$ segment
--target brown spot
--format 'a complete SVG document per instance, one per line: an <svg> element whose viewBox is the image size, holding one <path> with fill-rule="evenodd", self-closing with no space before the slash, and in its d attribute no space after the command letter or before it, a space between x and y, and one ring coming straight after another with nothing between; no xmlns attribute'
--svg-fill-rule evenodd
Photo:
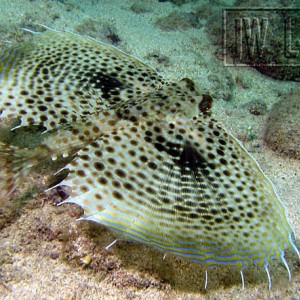
<svg viewBox="0 0 300 300"><path fill-rule="evenodd" d="M78 170L77 169L76 174L81 177L85 177L85 172L82 170Z"/></svg>
<svg viewBox="0 0 300 300"><path fill-rule="evenodd" d="M115 149L113 147L109 146L107 148L106 146L106 151L110 153L114 153L115 151Z"/></svg>
<svg viewBox="0 0 300 300"><path fill-rule="evenodd" d="M137 153L133 150L129 150L128 152L131 156L135 156L136 154Z"/></svg>
<svg viewBox="0 0 300 300"><path fill-rule="evenodd" d="M103 154L101 150L97 150L94 152L97 157L102 158Z"/></svg>
<svg viewBox="0 0 300 300"><path fill-rule="evenodd" d="M134 188L132 184L127 182L126 182L122 185L124 185L124 189L125 188L128 190L132 190L130 191L134 190Z"/></svg>
<svg viewBox="0 0 300 300"><path fill-rule="evenodd" d="M115 136L113 137L115 141L121 141L121 137L117 136Z"/></svg>
<svg viewBox="0 0 300 300"><path fill-rule="evenodd" d="M105 185L108 183L107 179L103 177L99 177L97 180L100 184Z"/></svg>
<svg viewBox="0 0 300 300"><path fill-rule="evenodd" d="M126 177L126 173L122 170L120 169L116 169L115 171L116 175L122 178L125 178Z"/></svg>
<svg viewBox="0 0 300 300"><path fill-rule="evenodd" d="M114 165L116 164L116 162L114 158L108 158L107 160L109 164Z"/></svg>
<svg viewBox="0 0 300 300"><path fill-rule="evenodd" d="M88 190L88 187L84 186L81 186L80 189L80 191L84 193L88 192L89 188Z"/></svg>
<svg viewBox="0 0 300 300"><path fill-rule="evenodd" d="M120 188L121 185L120 182L116 181L113 181L112 184L115 188Z"/></svg>
<svg viewBox="0 0 300 300"><path fill-rule="evenodd" d="M95 194L95 198L99 200L102 200L103 199L101 195L99 194ZM102 206L101 205L101 207L102 207Z"/></svg>
<svg viewBox="0 0 300 300"><path fill-rule="evenodd" d="M149 160L148 159L147 157L143 155L144 156L140 156L140 160L144 163L145 163Z"/></svg>
<svg viewBox="0 0 300 300"><path fill-rule="evenodd" d="M96 208L98 211L103 211L104 209L104 207L102 205L98 204L97 203Z"/></svg>
<svg viewBox="0 0 300 300"><path fill-rule="evenodd" d="M96 133L98 133L100 131L99 127L95 126L93 128L93 132Z"/></svg>
<svg viewBox="0 0 300 300"><path fill-rule="evenodd" d="M94 165L95 169L99 171L103 171L105 168L104 164L100 162L95 162Z"/></svg>
<svg viewBox="0 0 300 300"><path fill-rule="evenodd" d="M84 155L80 155L80 158L83 160L87 161L91 158L87 155L85 153Z"/></svg>
<svg viewBox="0 0 300 300"><path fill-rule="evenodd" d="M121 200L123 200L123 196L120 192L115 190L114 192L113 190L113 195L116 199Z"/></svg>

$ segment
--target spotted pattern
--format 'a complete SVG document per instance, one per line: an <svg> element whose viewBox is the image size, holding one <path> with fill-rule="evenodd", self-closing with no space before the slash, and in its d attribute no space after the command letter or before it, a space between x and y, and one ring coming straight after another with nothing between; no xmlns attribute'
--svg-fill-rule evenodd
<svg viewBox="0 0 300 300"><path fill-rule="evenodd" d="M233 136L211 117L211 96L201 94L190 79L184 79L176 83L166 81L152 69L137 60L113 47L69 33L49 31L42 34L35 33L33 42L17 46L6 51L0 59L0 107L3 117L18 117L22 125L41 124L48 129L57 129L33 151L18 148L0 143L0 159L7 162L6 167L11 170L0 187L11 191L18 181L29 172L31 167L50 157L77 155L66 167L70 175L61 183L72 187L71 197L64 203L75 203L83 207L85 213L84 218L102 224L115 231L121 239L137 241L191 260L211 265L222 264L236 265L241 268L251 264L264 265L266 269L272 259L279 258L286 264L283 254L286 247L292 247L299 254L292 240L293 231L286 217L286 211L276 194L270 181L263 173L254 159Z"/></svg>
<svg viewBox="0 0 300 300"><path fill-rule="evenodd" d="M23 127L30 124L39 124L44 126L49 130L80 119L108 108L117 103L138 97L142 93L160 87L166 81L152 69L136 59L111 46L101 43L90 38L82 38L72 33L52 31L47 31L42 34L34 33L32 41L9 49L0 57L0 111L3 111L2 117L17 117L21 119Z"/></svg>
<svg viewBox="0 0 300 300"><path fill-rule="evenodd" d="M103 224L121 234L122 238L148 244L165 251L181 255L191 260L213 264L222 263L248 265L254 263L258 264L270 261L273 256L280 257L284 245L289 244L289 236L290 226L287 221L277 222L279 216L285 214L281 203L274 204L275 194L271 184L253 160L240 144L212 119L206 122L195 117L191 120L177 119L170 123L163 121L134 122L130 125L105 135L102 140L83 148L79 153L78 158L70 166L70 177L63 183L72 187L72 198L66 202L76 203L84 208L87 219ZM279 249L270 247L271 244L281 245Z"/></svg>

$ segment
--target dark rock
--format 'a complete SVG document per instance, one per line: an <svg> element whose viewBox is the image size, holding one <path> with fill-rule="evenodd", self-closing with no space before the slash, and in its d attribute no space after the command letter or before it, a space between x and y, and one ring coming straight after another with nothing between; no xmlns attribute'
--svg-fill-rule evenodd
<svg viewBox="0 0 300 300"><path fill-rule="evenodd" d="M273 150L279 154L287 156L296 159L300 160L300 132L299 128L300 112L300 87L294 93L283 99L274 104L271 110L265 125L264 140L265 144Z"/></svg>
<svg viewBox="0 0 300 300"><path fill-rule="evenodd" d="M170 64L170 59L166 55L162 55L161 53L157 51L158 52L153 52L149 53L146 57L147 60L155 60L156 63L161 66L168 67Z"/></svg>
<svg viewBox="0 0 300 300"><path fill-rule="evenodd" d="M192 2L196 2L196 0L159 0L159 2L170 2L178 6L180 6L187 3Z"/></svg>
<svg viewBox="0 0 300 300"><path fill-rule="evenodd" d="M55 206L65 200L70 196L71 192L71 188L67 186L56 186L58 187L54 188L47 192L47 194L48 198L44 201Z"/></svg>
<svg viewBox="0 0 300 300"><path fill-rule="evenodd" d="M266 114L267 110L267 105L264 100L253 100L244 105L244 109L245 107L249 112L251 114L257 116Z"/></svg>
<svg viewBox="0 0 300 300"><path fill-rule="evenodd" d="M187 13L171 12L170 14L164 17L157 19L156 24L160 28L165 31L182 30L186 30L190 28L195 28L199 27L199 23L196 16L192 13Z"/></svg>
<svg viewBox="0 0 300 300"><path fill-rule="evenodd" d="M130 6L130 10L134 12L135 13L139 14L143 14L151 12L153 9L153 5L150 3L138 1L136 1Z"/></svg>
<svg viewBox="0 0 300 300"><path fill-rule="evenodd" d="M247 65L256 69L263 74L276 79L283 80L300 81L300 51L294 51L294 57L287 57L285 49L286 45L284 29L287 11L282 10L274 11L256 11L251 14L250 8L255 7L268 7L269 4L262 0L244 0L238 1L233 5L236 9L234 13L227 14L226 21L226 29L231 33L226 35L226 50L229 59ZM268 19L267 31L264 48L259 52L255 46L255 51L250 55L248 47L241 47L243 53L237 53L236 35L234 33L237 23L235 23L237 18L249 18L251 22L256 18L261 21L264 18ZM206 30L211 40L216 47L216 55L223 52L224 43L223 45L222 10L229 5L219 0L213 0L212 3L203 3L196 9L195 14L199 20L206 19ZM272 3L272 7L284 7L288 5L285 0L276 0ZM299 50L300 41L296 38L291 41L291 49ZM298 37L300 33L300 26L294 26L292 33L294 37ZM292 16L293 12L289 11L287 16ZM295 20L299 12L295 11ZM239 12L238 7L243 8ZM243 9L249 7L249 11ZM249 25L253 27L253 22ZM244 58L240 62L240 57Z"/></svg>
<svg viewBox="0 0 300 300"><path fill-rule="evenodd" d="M112 22L104 20L101 20L87 19L75 28L79 34L86 35L88 35L98 40L117 46L121 43L121 39L115 27Z"/></svg>
<svg viewBox="0 0 300 300"><path fill-rule="evenodd" d="M55 259L59 258L59 253L58 252L54 252L50 254L50 258Z"/></svg>

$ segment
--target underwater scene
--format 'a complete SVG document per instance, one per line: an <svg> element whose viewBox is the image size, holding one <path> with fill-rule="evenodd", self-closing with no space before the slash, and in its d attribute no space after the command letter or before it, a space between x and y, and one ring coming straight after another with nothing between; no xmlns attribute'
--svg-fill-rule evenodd
<svg viewBox="0 0 300 300"><path fill-rule="evenodd" d="M0 0L0 299L300 299L300 1L284 0L265 1L203 0L16 0L8 1Z"/></svg>

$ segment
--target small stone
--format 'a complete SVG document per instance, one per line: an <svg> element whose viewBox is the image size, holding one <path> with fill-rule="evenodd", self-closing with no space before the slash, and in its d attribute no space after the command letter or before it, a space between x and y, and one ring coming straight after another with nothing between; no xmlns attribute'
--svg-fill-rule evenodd
<svg viewBox="0 0 300 300"><path fill-rule="evenodd" d="M267 105L264 100L254 100L245 104L244 107L245 108L249 111L250 114L257 116L266 114L267 110Z"/></svg>
<svg viewBox="0 0 300 300"><path fill-rule="evenodd" d="M91 263L92 259L92 256L89 254L84 257L80 259L81 263L85 266L87 266Z"/></svg>
<svg viewBox="0 0 300 300"><path fill-rule="evenodd" d="M54 252L50 254L50 258L55 259L59 258L59 253L58 252Z"/></svg>

